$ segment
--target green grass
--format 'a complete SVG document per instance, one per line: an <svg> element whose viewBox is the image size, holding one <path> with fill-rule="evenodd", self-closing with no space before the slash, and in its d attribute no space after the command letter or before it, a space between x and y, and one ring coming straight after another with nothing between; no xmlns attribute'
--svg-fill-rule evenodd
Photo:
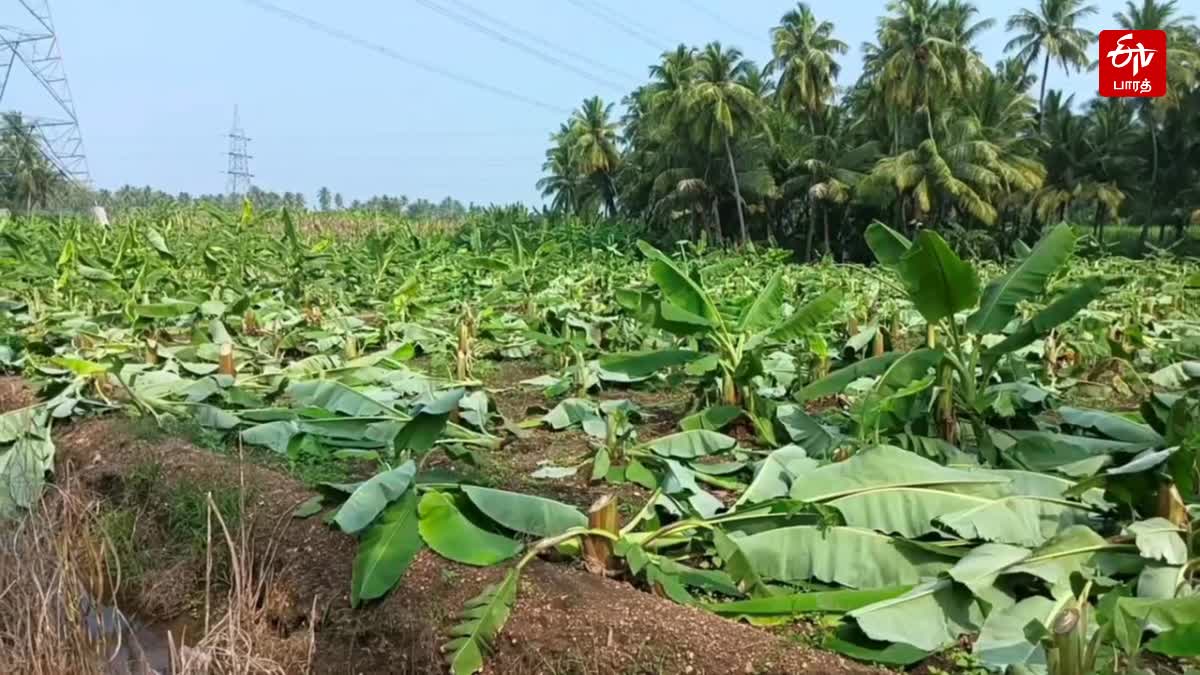
<svg viewBox="0 0 1200 675"><path fill-rule="evenodd" d="M202 552L207 544L208 532L208 496L211 492L214 505L230 530L235 530L242 520L243 496L239 487L183 480L172 486L165 483L163 465L153 462L136 465L126 477L119 503L105 515L106 533L112 540L117 553L136 553L130 559L137 559L136 524L139 517L153 517L162 528L170 546L182 553ZM219 527L214 518L214 529Z"/></svg>
<svg viewBox="0 0 1200 675"><path fill-rule="evenodd" d="M351 472L344 462L333 457L331 449L318 444L300 442L284 456L258 446L246 446L240 450L244 458L257 464L284 471L311 487L323 482L344 482L351 477ZM136 417L129 420L128 429L136 439L151 442L161 442L173 438L179 438L199 448L220 455L235 456L239 451L230 434L202 426L191 419L166 418L161 424L151 417Z"/></svg>
<svg viewBox="0 0 1200 675"><path fill-rule="evenodd" d="M99 525L109 547L106 551L106 561L109 568L115 572L119 568L122 583L136 583L142 579L151 561L148 548L138 545L137 539L139 522L138 511L128 508L117 508L103 513L99 520Z"/></svg>
<svg viewBox="0 0 1200 675"><path fill-rule="evenodd" d="M151 416L130 418L128 429L134 437L144 441L158 442L173 438L181 438L198 447L219 454L228 454L230 447L226 433L202 426L192 419L165 418L161 424Z"/></svg>

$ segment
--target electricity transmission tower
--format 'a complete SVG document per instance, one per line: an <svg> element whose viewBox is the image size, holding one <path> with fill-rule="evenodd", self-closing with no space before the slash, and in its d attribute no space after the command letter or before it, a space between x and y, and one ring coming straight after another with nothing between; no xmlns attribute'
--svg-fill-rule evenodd
<svg viewBox="0 0 1200 675"><path fill-rule="evenodd" d="M0 61L0 109L21 113L19 117L10 117L12 121L20 120L22 131L35 138L47 160L67 179L83 187L90 186L90 174L81 132L56 33L47 0L0 0ZM11 86L14 75L27 74L32 76L33 92L21 92L22 106L17 109L10 102L15 96ZM0 156L0 174L9 174L13 158Z"/></svg>
<svg viewBox="0 0 1200 675"><path fill-rule="evenodd" d="M248 153L248 144L250 140L241 128L237 105L235 106L232 126L229 135L229 143L227 177L227 193L232 196L241 196L246 194L250 187L253 176L249 171L249 161L252 157Z"/></svg>

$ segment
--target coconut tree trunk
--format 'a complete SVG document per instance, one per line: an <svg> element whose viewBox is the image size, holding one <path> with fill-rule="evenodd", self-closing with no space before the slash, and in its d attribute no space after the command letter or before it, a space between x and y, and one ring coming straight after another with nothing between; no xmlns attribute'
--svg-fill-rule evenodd
<svg viewBox="0 0 1200 675"><path fill-rule="evenodd" d="M611 174L605 173L605 182L607 186L605 197L608 218L612 218L616 216L616 210L615 199L616 191L615 182Z"/></svg>
<svg viewBox="0 0 1200 675"><path fill-rule="evenodd" d="M719 201L715 195L712 202L713 222L713 229L714 243L718 246L724 247L724 243L722 227L720 219L719 206Z"/></svg>
<svg viewBox="0 0 1200 675"><path fill-rule="evenodd" d="M734 188L736 204L740 230L741 244L743 247L749 243L749 236L742 208L742 200L739 183L729 140L728 134L723 134L724 143Z"/></svg>
<svg viewBox="0 0 1200 675"><path fill-rule="evenodd" d="M1156 184L1159 160L1159 153L1157 141L1157 132L1152 110L1151 111L1148 101L1145 105L1147 125L1149 129L1152 148L1152 172L1150 184L1150 204L1156 204ZM1143 248L1148 237L1152 219L1148 217L1143 222L1140 238L1139 248ZM1162 237L1162 230L1160 230L1160 245Z"/></svg>
<svg viewBox="0 0 1200 675"><path fill-rule="evenodd" d="M829 210L827 205L823 203L821 207L823 223L823 227L825 254L832 257L831 241L829 219Z"/></svg>
<svg viewBox="0 0 1200 675"><path fill-rule="evenodd" d="M809 225L806 239L805 256L805 261L812 262L813 243L817 226L817 220L816 205L815 201L810 199L808 208L809 216Z"/></svg>
<svg viewBox="0 0 1200 675"><path fill-rule="evenodd" d="M1050 62L1050 55L1048 50L1044 60L1043 72L1040 84L1039 105L1038 104L1039 118L1039 131L1042 131L1044 120L1044 101L1046 89L1046 84Z"/></svg>

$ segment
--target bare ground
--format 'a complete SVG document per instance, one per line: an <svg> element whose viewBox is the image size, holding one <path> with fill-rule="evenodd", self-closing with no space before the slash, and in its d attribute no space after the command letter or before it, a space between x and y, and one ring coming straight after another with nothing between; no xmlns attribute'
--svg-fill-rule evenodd
<svg viewBox="0 0 1200 675"><path fill-rule="evenodd" d="M258 548L275 539L275 582L264 601L281 640L305 649L311 609L317 607L315 671L321 673L430 673L446 671L438 648L462 603L502 576L504 568L474 568L451 563L426 550L413 564L399 587L380 603L353 611L348 605L354 541L313 518L298 521L288 516L311 493L293 478L264 467L209 453L176 439L154 442L137 439L118 421L90 420L75 425L57 438L60 462L70 463L87 486L105 495L119 495L126 478L148 463L160 466L162 479L170 490L187 485L247 485L246 519L253 523ZM518 602L488 664L488 673L860 673L881 672L828 653L809 649L762 631L664 600L621 582L598 577L566 564L534 562L522 577ZM173 560L164 568L147 571L155 594L172 602L146 602L132 611L198 612L194 598L202 596L202 571ZM154 620L178 622L179 616L158 616Z"/></svg>

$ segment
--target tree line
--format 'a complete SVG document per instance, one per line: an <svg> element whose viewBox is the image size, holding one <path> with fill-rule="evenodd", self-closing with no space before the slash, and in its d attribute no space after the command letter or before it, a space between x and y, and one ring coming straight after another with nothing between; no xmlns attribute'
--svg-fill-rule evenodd
<svg viewBox="0 0 1200 675"><path fill-rule="evenodd" d="M1077 100L1045 85L1051 67L1089 78L1096 35L1080 24L1098 9L1080 0L1044 0L1007 18L1004 25L1009 34L1005 58L989 67L977 46L980 34L997 23L965 0L892 0L878 19L874 40L863 45L863 74L845 89L836 86L847 44L803 2L785 14L770 32L772 59L760 67L738 49L714 41L702 47L680 45L649 67L649 80L624 98L625 113L616 120L613 104L591 97L552 135L538 187L555 212L583 215L601 214L643 220L671 234L715 241L791 240L809 256L841 253L861 244L861 231L875 219L907 232L927 226L982 247L999 247L1061 221L1089 224L1102 242L1107 224L1138 224L1143 243L1154 223L1179 237L1200 218L1200 26L1173 0L1132 0L1113 17L1114 28L1165 30L1168 34L1168 95L1162 98Z"/></svg>
<svg viewBox="0 0 1200 675"><path fill-rule="evenodd" d="M6 112L0 119L0 207L15 213L23 213L35 210L84 209L97 204L114 213L132 209L169 208L205 204L227 209L239 209L246 198L259 209L268 210L285 207L299 212L309 208L306 196L299 192L277 192L251 186L245 195L170 193L147 186L139 187L128 185L115 189L89 190L70 181L47 159L33 126L18 112ZM438 202L422 198L411 200L406 196L377 195L365 200L348 200L324 186L316 193L315 209L327 212L347 210L373 212L416 219L455 220L481 208L473 204L465 205L449 196Z"/></svg>

